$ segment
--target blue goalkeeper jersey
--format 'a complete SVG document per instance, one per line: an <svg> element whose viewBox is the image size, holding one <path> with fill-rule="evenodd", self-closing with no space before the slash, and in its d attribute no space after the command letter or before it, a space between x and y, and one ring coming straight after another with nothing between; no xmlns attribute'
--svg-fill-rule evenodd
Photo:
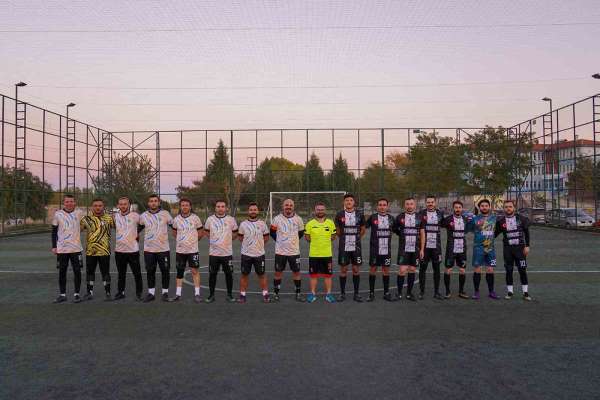
<svg viewBox="0 0 600 400"><path fill-rule="evenodd" d="M491 213L487 215L480 214L473 216L474 245L474 247L481 248L487 253L494 250L495 237L494 232L497 218L495 214Z"/></svg>

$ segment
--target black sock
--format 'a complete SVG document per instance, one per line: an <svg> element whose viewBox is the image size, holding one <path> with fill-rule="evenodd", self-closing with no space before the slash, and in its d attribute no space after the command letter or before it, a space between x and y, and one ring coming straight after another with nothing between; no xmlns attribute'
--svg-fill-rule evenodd
<svg viewBox="0 0 600 400"><path fill-rule="evenodd" d="M384 294L388 294L389 292L389 283L390 279L389 275L383 275L382 278L383 282Z"/></svg>
<svg viewBox="0 0 600 400"><path fill-rule="evenodd" d="M473 275L473 279L474 289L477 293L479 291L481 278L481 273L477 272L474 272Z"/></svg>
<svg viewBox="0 0 600 400"><path fill-rule="evenodd" d="M299 279L295 280L294 279L295 289L296 294L299 294L301 291L301 280Z"/></svg>
<svg viewBox="0 0 600 400"><path fill-rule="evenodd" d="M464 274L459 274L459 293L464 293L464 288L466 280L466 274L462 273Z"/></svg>
<svg viewBox="0 0 600 400"><path fill-rule="evenodd" d="M403 275L398 275L397 278L397 285L398 293L401 297L403 290L404 282L405 278Z"/></svg>
<svg viewBox="0 0 600 400"><path fill-rule="evenodd" d="M109 294L111 293L111 284L107 282L104 286L105 290L106 293Z"/></svg>
<svg viewBox="0 0 600 400"><path fill-rule="evenodd" d="M489 292L493 292L494 290L494 273L486 273L486 280Z"/></svg>
<svg viewBox="0 0 600 400"><path fill-rule="evenodd" d="M231 273L226 273L225 275L227 291L228 296L232 296L233 282L233 274Z"/></svg>
<svg viewBox="0 0 600 400"><path fill-rule="evenodd" d="M374 293L375 289L375 287L376 275L372 274L370 274L369 277L369 289L370 293Z"/></svg>
<svg viewBox="0 0 600 400"><path fill-rule="evenodd" d="M426 275L426 266L421 265L419 269L419 284L420 292L423 293L424 293L425 289Z"/></svg>
<svg viewBox="0 0 600 400"><path fill-rule="evenodd" d="M434 264L433 266L432 264L433 273L434 287L434 291L436 294L439 293L440 283L440 268L439 264Z"/></svg>
<svg viewBox="0 0 600 400"><path fill-rule="evenodd" d="M87 285L87 293L92 293L93 291L93 285L89 283Z"/></svg>
<svg viewBox="0 0 600 400"><path fill-rule="evenodd" d="M210 296L214 296L215 289L217 280L217 273L215 273L211 272L210 274L209 272L209 288Z"/></svg>
<svg viewBox="0 0 600 400"><path fill-rule="evenodd" d="M450 292L450 275L449 273L445 273L444 276L444 282L446 290L446 294L449 294Z"/></svg>
<svg viewBox="0 0 600 400"><path fill-rule="evenodd" d="M274 279L273 284L273 289L275 294L277 294L279 293L282 280L280 279Z"/></svg>
<svg viewBox="0 0 600 400"><path fill-rule="evenodd" d="M415 272L408 272L407 285L407 293L408 295L412 295L412 290L414 285L415 279Z"/></svg>
<svg viewBox="0 0 600 400"><path fill-rule="evenodd" d="M352 277L354 289L354 294L358 294L359 293L360 285L360 275L353 275Z"/></svg>
<svg viewBox="0 0 600 400"><path fill-rule="evenodd" d="M345 295L345 290L347 278L346 276L341 276L339 277L340 285L340 290L342 295Z"/></svg>

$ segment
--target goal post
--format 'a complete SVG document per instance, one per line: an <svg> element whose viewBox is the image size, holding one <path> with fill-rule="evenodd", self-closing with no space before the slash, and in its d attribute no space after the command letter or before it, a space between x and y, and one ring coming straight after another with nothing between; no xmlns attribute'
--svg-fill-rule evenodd
<svg viewBox="0 0 600 400"><path fill-rule="evenodd" d="M279 191L277 192L269 192L269 201L267 213L270 222L272 222L274 213L276 215L281 209L282 202L288 198L294 200L296 213L304 217L309 217L315 203L320 202L324 202L328 210L327 215L333 215L336 209L342 207L343 196L348 192L344 191Z"/></svg>

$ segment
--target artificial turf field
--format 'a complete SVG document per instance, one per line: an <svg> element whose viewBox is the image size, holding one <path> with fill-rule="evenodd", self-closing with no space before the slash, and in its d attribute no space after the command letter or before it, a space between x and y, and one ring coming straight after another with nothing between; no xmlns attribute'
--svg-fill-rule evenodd
<svg viewBox="0 0 600 400"><path fill-rule="evenodd" d="M426 299L416 303L383 301L379 290L375 303L325 303L321 296L315 304L297 304L291 296L284 296L279 304L262 304L258 295L250 295L247 305L225 303L224 292L218 292L216 304L193 304L193 287L185 284L182 303L136 303L132 275L127 278L127 299L120 302L103 302L98 295L92 302L51 304L57 293L57 272L48 233L0 239L0 399L63 399L80 398L103 399L185 399L189 398L250 399L436 398L485 399L600 399L600 235L541 227L532 229L532 247L529 260L531 304L521 300L518 275L515 271L515 298L511 301L487 299L486 279L482 279L482 300L432 300L432 274L428 275ZM500 249L496 286L498 293L504 295L504 276ZM293 292L290 273L285 273L282 292ZM361 290L368 289L367 266L362 266ZM201 242L202 265L207 265L207 240ZM267 259L273 258L273 243L268 243ZM72 297L72 274L68 275L68 294ZM472 294L471 275L467 277L467 293ZM171 291L174 295L174 265L172 261ZM100 277L97 272L96 291L102 293ZM456 273L451 280L456 294L458 279ZM116 289L116 270L113 264L112 285ZM259 290L253 275L250 290ZM224 277L220 273L218 287L224 288ZM271 287L272 260L267 267ZM308 277L303 278L303 290L308 289ZM202 268L203 286L207 281L206 270ZM239 242L233 250L239 261ZM239 266L235 276L235 290L239 279ZM301 254L309 254L305 242Z"/></svg>

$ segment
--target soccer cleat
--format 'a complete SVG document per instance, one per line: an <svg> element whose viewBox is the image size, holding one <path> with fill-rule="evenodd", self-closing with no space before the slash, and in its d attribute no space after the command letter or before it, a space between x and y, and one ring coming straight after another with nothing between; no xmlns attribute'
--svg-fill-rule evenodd
<svg viewBox="0 0 600 400"><path fill-rule="evenodd" d="M168 293L163 293L161 296L161 300L164 302L170 302L171 300L168 295Z"/></svg>
<svg viewBox="0 0 600 400"><path fill-rule="evenodd" d="M67 301L67 299L66 295L60 295L52 302L55 304L62 303Z"/></svg>
<svg viewBox="0 0 600 400"><path fill-rule="evenodd" d="M375 301L375 294L372 292L370 292L366 301L369 302L371 302Z"/></svg>
<svg viewBox="0 0 600 400"><path fill-rule="evenodd" d="M442 300L445 298L438 292L436 292L433 297L434 299L438 300Z"/></svg>
<svg viewBox="0 0 600 400"><path fill-rule="evenodd" d="M108 292L105 295L105 297L104 301L111 301L113 300L111 295L110 292Z"/></svg>
<svg viewBox="0 0 600 400"><path fill-rule="evenodd" d="M480 295L479 291L475 291L473 295L472 294L471 299L475 300L479 300L480 299Z"/></svg>
<svg viewBox="0 0 600 400"><path fill-rule="evenodd" d="M274 293L272 300L274 302L279 302L280 300L280 298L279 293Z"/></svg>
<svg viewBox="0 0 600 400"><path fill-rule="evenodd" d="M507 292L507 293L504 298L506 300L511 300L513 297L513 293L511 292Z"/></svg>
<svg viewBox="0 0 600 400"><path fill-rule="evenodd" d="M144 297L143 302L146 303L151 302L155 300L155 295L149 293Z"/></svg>
<svg viewBox="0 0 600 400"><path fill-rule="evenodd" d="M452 298L450 297L452 297L450 292L447 292L444 297L444 299L448 300Z"/></svg>
<svg viewBox="0 0 600 400"><path fill-rule="evenodd" d="M416 302L417 300L413 294L410 293L406 295L405 299L412 302Z"/></svg>
<svg viewBox="0 0 600 400"><path fill-rule="evenodd" d="M523 292L523 300L527 301L531 301L533 300L531 296L527 293L529 292L525 292L524 294Z"/></svg>
<svg viewBox="0 0 600 400"><path fill-rule="evenodd" d="M458 296L459 298L464 299L469 299L469 296L464 292L460 292Z"/></svg>
<svg viewBox="0 0 600 400"><path fill-rule="evenodd" d="M216 300L214 295L211 295L207 298L206 298L205 302L208 304L215 302L215 300Z"/></svg>
<svg viewBox="0 0 600 400"><path fill-rule="evenodd" d="M299 302L306 302L306 298L300 293L296 293L295 298L296 301Z"/></svg>
<svg viewBox="0 0 600 400"><path fill-rule="evenodd" d="M311 293L309 293L306 298L306 302L308 303L312 303L316 301L317 299L315 295Z"/></svg>
<svg viewBox="0 0 600 400"><path fill-rule="evenodd" d="M73 299L73 303L78 303L82 302L82 300L79 294L75 294Z"/></svg>
<svg viewBox="0 0 600 400"><path fill-rule="evenodd" d="M197 304L202 303L202 297L199 295L195 295L194 298L194 302Z"/></svg>
<svg viewBox="0 0 600 400"><path fill-rule="evenodd" d="M336 301L335 297L331 294L330 293L325 296L325 301L329 303L336 303Z"/></svg>
<svg viewBox="0 0 600 400"><path fill-rule="evenodd" d="M142 294L140 293L138 294L136 294L136 301L140 302L143 301Z"/></svg>
<svg viewBox="0 0 600 400"><path fill-rule="evenodd" d="M339 295L337 301L342 302L344 302L346 299L346 295L347 294L343 293Z"/></svg>
<svg viewBox="0 0 600 400"><path fill-rule="evenodd" d="M263 303L269 303L271 302L271 298L269 294L268 293L263 295Z"/></svg>
<svg viewBox="0 0 600 400"><path fill-rule="evenodd" d="M361 297L360 294L356 293L355 295L354 293L353 299L355 302L362 303L363 301L362 295Z"/></svg>
<svg viewBox="0 0 600 400"><path fill-rule="evenodd" d="M126 296L125 295L123 292L119 292L114 296L114 300L116 301L120 300L125 299Z"/></svg>
<svg viewBox="0 0 600 400"><path fill-rule="evenodd" d="M181 300L181 296L180 295L176 295L172 300L171 298L171 302L177 302Z"/></svg>
<svg viewBox="0 0 600 400"><path fill-rule="evenodd" d="M395 296L394 300L397 301L401 301L403 297L401 293L402 292L397 292L395 295Z"/></svg>
<svg viewBox="0 0 600 400"><path fill-rule="evenodd" d="M493 291L491 292L490 292L488 296L490 299L497 300L499 299L499 296Z"/></svg>
<svg viewBox="0 0 600 400"><path fill-rule="evenodd" d="M235 303L236 301L234 297L231 295L229 293L226 297L226 301L229 303Z"/></svg>
<svg viewBox="0 0 600 400"><path fill-rule="evenodd" d="M241 304L245 304L247 300L245 295L240 295L237 301L237 302Z"/></svg>
<svg viewBox="0 0 600 400"><path fill-rule="evenodd" d="M89 301L93 300L93 294L89 292L85 294L83 298L85 301Z"/></svg>
<svg viewBox="0 0 600 400"><path fill-rule="evenodd" d="M389 292L384 294L383 299L390 302L393 302L394 300Z"/></svg>
<svg viewBox="0 0 600 400"><path fill-rule="evenodd" d="M418 296L419 301L420 300L423 300L424 298L424 292L420 292Z"/></svg>

